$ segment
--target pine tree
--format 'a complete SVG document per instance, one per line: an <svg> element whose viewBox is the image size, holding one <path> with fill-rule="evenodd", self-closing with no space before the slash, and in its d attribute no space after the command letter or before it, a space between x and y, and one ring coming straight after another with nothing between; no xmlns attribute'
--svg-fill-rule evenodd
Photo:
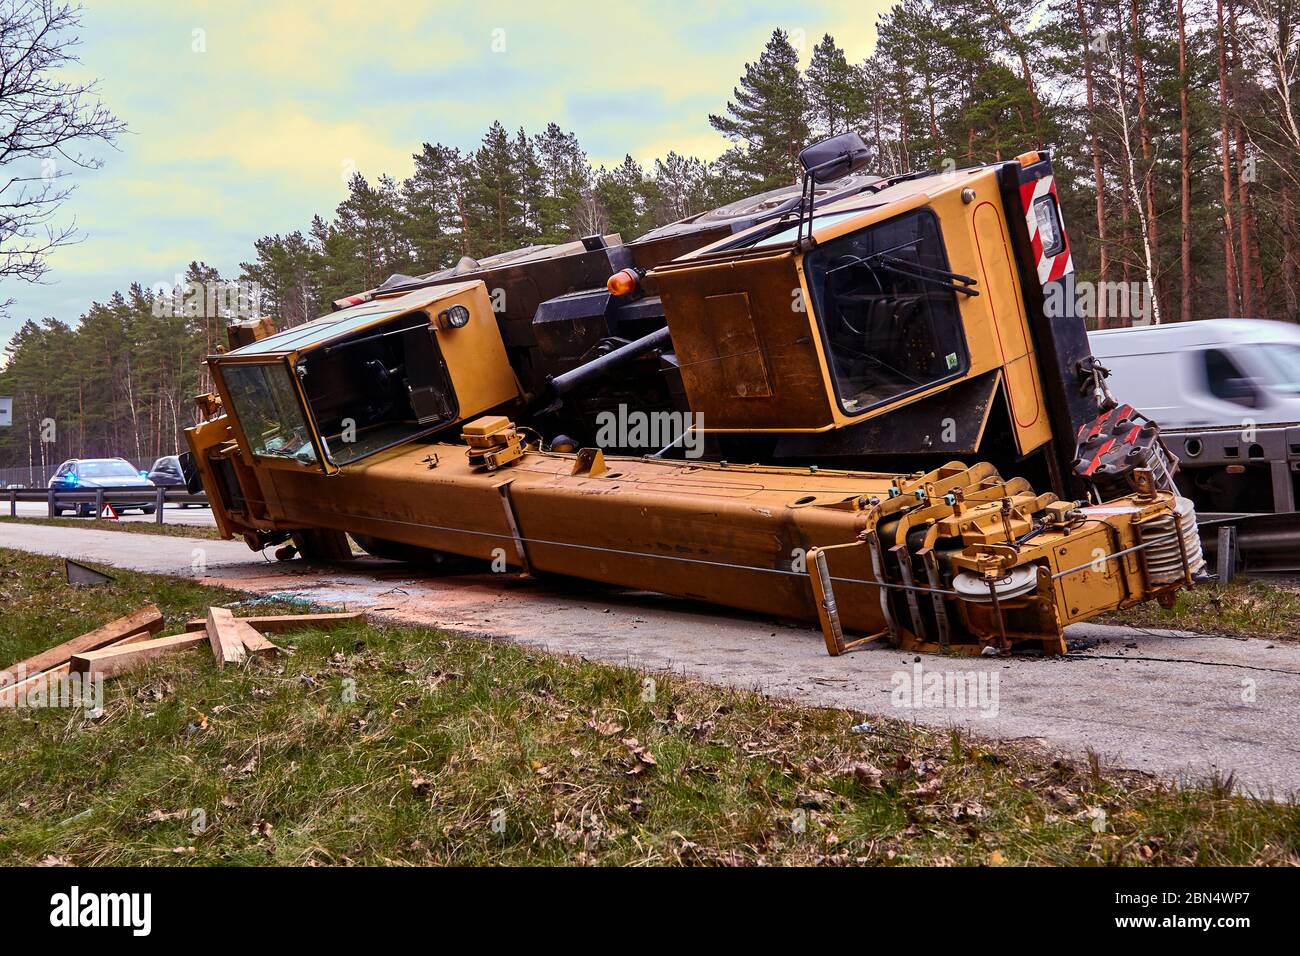
<svg viewBox="0 0 1300 956"><path fill-rule="evenodd" d="M799 170L797 155L809 139L803 78L800 71L798 53L783 30L776 29L756 63L745 63L744 74L726 106L726 115L711 114L708 119L712 127L744 149L731 152L733 173L746 179L750 191L761 191L796 182Z"/></svg>
<svg viewBox="0 0 1300 956"><path fill-rule="evenodd" d="M544 132L533 137L533 147L541 177L541 194L538 201L537 222L537 241L548 243L560 243L580 237L583 233L579 226L579 212L584 196L591 188L591 173L586 156L573 133L563 131L556 123L550 123Z"/></svg>
<svg viewBox="0 0 1300 956"><path fill-rule="evenodd" d="M473 154L467 174L466 203L467 228L472 239L471 254L480 257L511 250L525 244L525 208L521 193L522 181L519 168L519 159L504 126L495 121L483 137L481 147Z"/></svg>
<svg viewBox="0 0 1300 956"><path fill-rule="evenodd" d="M812 134L818 138L833 136L848 130L852 121L861 114L862 105L858 100L859 88L843 50L838 47L830 34L825 34L822 40L813 50L810 63L804 77L808 100L809 126Z"/></svg>
<svg viewBox="0 0 1300 956"><path fill-rule="evenodd" d="M288 328L312 319L329 306L322 303L315 282L317 252L299 230L283 237L279 235L264 237L255 241L255 261L241 263L241 279L256 284L262 292L261 305L264 312L277 318L280 327Z"/></svg>
<svg viewBox="0 0 1300 956"><path fill-rule="evenodd" d="M701 213L709 208L711 185L709 169L699 158L683 156L671 150L663 160L655 160L654 167L655 190L658 201L652 211L653 225L662 225Z"/></svg>
<svg viewBox="0 0 1300 956"><path fill-rule="evenodd" d="M414 155L415 171L402 185L401 205L404 219L403 228L419 272L432 271L451 265L469 250L469 237L466 221L465 202L467 163L457 148L425 143L421 152Z"/></svg>
<svg viewBox="0 0 1300 956"><path fill-rule="evenodd" d="M543 171L533 144L524 129L520 127L512 144L512 156L517 184L517 195L520 207L518 224L513 234L517 247L535 244L540 233L546 195L543 180Z"/></svg>
<svg viewBox="0 0 1300 956"><path fill-rule="evenodd" d="M964 93L971 89L972 64L959 64L952 48L960 38L941 27L939 10L927 0L907 0L891 9L878 24L877 64L888 78L888 96L896 116L901 171L938 164L944 157L954 155L953 138L945 135L951 121L960 115Z"/></svg>
<svg viewBox="0 0 1300 956"><path fill-rule="evenodd" d="M351 240L358 259L354 271L360 291L376 287L392 274L410 272L414 267L412 252L401 231L402 219L397 185L391 176L382 175L374 187L363 176L356 172L349 181L349 196L338 206L334 229Z"/></svg>
<svg viewBox="0 0 1300 956"><path fill-rule="evenodd" d="M655 194L653 181L647 177L641 165L628 154L621 164L611 169L602 168L597 171L594 193L604 210L609 231L620 233L626 243L653 227L653 198Z"/></svg>

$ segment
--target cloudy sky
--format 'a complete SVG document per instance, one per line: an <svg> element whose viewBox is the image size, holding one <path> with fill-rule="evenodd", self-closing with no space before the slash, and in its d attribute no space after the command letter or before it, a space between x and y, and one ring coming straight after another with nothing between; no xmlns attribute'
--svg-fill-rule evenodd
<svg viewBox="0 0 1300 956"><path fill-rule="evenodd" d="M643 163L672 149L713 159L726 145L706 123L709 111L720 112L746 61L756 59L773 28L784 28L807 54L823 33L830 32L855 62L869 54L881 0L807 0L803 2L678 0L427 3L403 0L86 0L77 76L99 79L103 100L131 129L97 172L79 173L64 218L75 219L85 241L55 253L45 285L3 284L0 297L16 300L0 324L1 343L26 319L52 316L72 322L90 305L137 280L146 285L170 281L192 259L204 260L233 276L259 236L306 227L313 213L329 213L344 196L348 173L409 175L412 155L425 140L472 148L493 119L534 132L552 120L575 132L594 162L618 162L627 151Z"/></svg>

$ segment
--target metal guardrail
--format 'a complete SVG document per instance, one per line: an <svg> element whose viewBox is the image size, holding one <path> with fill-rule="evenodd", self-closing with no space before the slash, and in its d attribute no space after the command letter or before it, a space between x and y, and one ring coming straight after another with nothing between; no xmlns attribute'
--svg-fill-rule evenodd
<svg viewBox="0 0 1300 956"><path fill-rule="evenodd" d="M155 523L164 524L165 503L208 505L206 494L191 494L183 489L149 485L136 488L91 489L80 491L71 491L55 489L14 489L0 490L0 500L8 500L10 517L17 517L17 502L46 502L48 517L56 517L56 508L69 507L76 512L84 503L93 503L95 518L101 517L106 503L118 507L137 507L153 505Z"/></svg>
<svg viewBox="0 0 1300 956"><path fill-rule="evenodd" d="M1220 580L1230 580L1234 572L1251 574L1288 573L1300 571L1300 511L1278 513L1205 513L1197 516L1206 559L1218 566Z"/></svg>

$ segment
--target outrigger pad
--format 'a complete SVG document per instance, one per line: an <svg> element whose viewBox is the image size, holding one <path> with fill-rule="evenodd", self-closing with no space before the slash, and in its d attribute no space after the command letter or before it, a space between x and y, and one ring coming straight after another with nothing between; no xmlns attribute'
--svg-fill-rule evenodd
<svg viewBox="0 0 1300 956"><path fill-rule="evenodd" d="M1083 425L1078 429L1076 456L1072 467L1076 476L1096 486L1104 498L1122 496L1134 488L1134 470L1140 468L1151 469L1157 490L1177 491L1173 479L1179 462L1162 442L1158 425L1127 403L1100 414L1092 423Z"/></svg>

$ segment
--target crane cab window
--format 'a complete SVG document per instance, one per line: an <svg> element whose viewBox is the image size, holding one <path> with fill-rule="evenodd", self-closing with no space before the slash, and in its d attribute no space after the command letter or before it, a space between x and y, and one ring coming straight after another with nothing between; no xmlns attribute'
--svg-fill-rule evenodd
<svg viewBox="0 0 1300 956"><path fill-rule="evenodd" d="M416 312L384 325L311 350L298 360L297 368L311 413L331 461L341 467L394 445L409 441L456 420L458 409L453 386L426 312Z"/></svg>
<svg viewBox="0 0 1300 956"><path fill-rule="evenodd" d="M304 464L316 462L316 453L310 438L310 433L292 382L288 365L282 362L252 364L244 363L226 365L222 369L222 377L244 433L250 445L249 451L256 457L276 459L292 459Z"/></svg>
<svg viewBox="0 0 1300 956"><path fill-rule="evenodd" d="M966 373L969 363L957 301L958 282L949 271L937 219L930 210L920 209L821 244L806 256L805 269L824 336L836 390L843 410L852 416Z"/></svg>

